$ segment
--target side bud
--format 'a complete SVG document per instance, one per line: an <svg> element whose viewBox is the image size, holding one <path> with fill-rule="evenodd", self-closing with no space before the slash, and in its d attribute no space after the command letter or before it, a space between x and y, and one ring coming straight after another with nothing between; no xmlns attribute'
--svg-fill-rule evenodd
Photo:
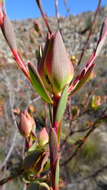
<svg viewBox="0 0 107 190"><path fill-rule="evenodd" d="M40 131L38 138L39 142L39 143L42 147L43 146L48 143L49 139L49 137L45 127Z"/></svg>
<svg viewBox="0 0 107 190"><path fill-rule="evenodd" d="M18 127L20 132L25 138L29 137L32 132L34 133L35 123L34 119L33 118L28 112L26 109L25 111L21 112L20 115L20 121Z"/></svg>

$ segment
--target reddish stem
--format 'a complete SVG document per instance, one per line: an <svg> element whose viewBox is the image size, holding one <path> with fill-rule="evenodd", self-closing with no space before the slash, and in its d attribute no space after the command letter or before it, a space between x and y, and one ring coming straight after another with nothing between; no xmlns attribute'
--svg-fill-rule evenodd
<svg viewBox="0 0 107 190"><path fill-rule="evenodd" d="M19 53L20 52L18 52L15 50L11 50L17 63L22 71L23 71L26 77L30 80L31 80L30 77L29 71L26 65L26 64L22 59Z"/></svg>
<svg viewBox="0 0 107 190"><path fill-rule="evenodd" d="M58 130L59 124L56 120L55 122L56 114L57 110L60 98L60 96L54 96L53 101L54 102L53 107L53 128L55 129L57 136L58 134Z"/></svg>
<svg viewBox="0 0 107 190"><path fill-rule="evenodd" d="M52 32L50 26L48 22L48 18L45 12L44 12L41 0L36 0L38 6L40 10L42 16L44 20L44 21L49 33L52 34Z"/></svg>
<svg viewBox="0 0 107 190"><path fill-rule="evenodd" d="M52 150L51 151L51 146L50 149L50 161L51 173L52 189L53 190L59 190L59 186L60 185L56 184L56 171L58 162L60 158L59 152L60 148L60 142L58 142L58 136L59 128L61 124L61 122L57 122L55 121L56 117L57 110L60 98L60 96L54 96L53 101L54 102L53 107L53 119L52 128L54 128L56 134L57 140L57 146L55 146L55 149L57 150ZM54 151L54 155L53 152L53 151Z"/></svg>

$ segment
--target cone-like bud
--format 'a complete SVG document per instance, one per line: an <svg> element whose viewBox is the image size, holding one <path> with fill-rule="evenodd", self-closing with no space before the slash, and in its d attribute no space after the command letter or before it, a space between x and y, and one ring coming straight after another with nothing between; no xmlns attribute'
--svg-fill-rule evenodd
<svg viewBox="0 0 107 190"><path fill-rule="evenodd" d="M64 45L60 32L59 31L55 33L48 36L44 51L43 57L41 62L38 67L38 70L41 77L45 85L48 90L56 95L60 93L63 89L65 86L65 85L70 83L73 77L74 73L74 69L72 64L69 58Z"/></svg>
<svg viewBox="0 0 107 190"><path fill-rule="evenodd" d="M20 122L18 126L20 132L25 138L30 136L31 132L33 132L34 134L35 122L33 118L28 112L26 109L25 111L21 112L20 115Z"/></svg>

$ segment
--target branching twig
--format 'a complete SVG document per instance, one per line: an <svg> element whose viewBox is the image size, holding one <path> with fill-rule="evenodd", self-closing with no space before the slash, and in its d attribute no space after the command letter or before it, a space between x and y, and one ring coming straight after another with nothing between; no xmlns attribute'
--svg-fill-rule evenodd
<svg viewBox="0 0 107 190"><path fill-rule="evenodd" d="M98 0L98 3L96 11L94 17L91 28L90 29L87 39L85 43L85 45L79 59L78 64L79 66L85 53L85 51L87 48L89 40L92 34L92 30L94 25L95 25L97 15L99 11L99 10L102 0Z"/></svg>
<svg viewBox="0 0 107 190"><path fill-rule="evenodd" d="M105 115L104 115L99 118L94 122L93 123L89 130L83 138L84 139L81 139L75 142L77 143L74 144L74 148L75 146L76 148L72 155L67 158L61 165L64 166L69 163L70 160L71 162L72 158L74 158L85 143L88 138L93 131L97 128L97 124L102 120L106 118L107 118L107 116Z"/></svg>
<svg viewBox="0 0 107 190"><path fill-rule="evenodd" d="M88 127L84 129L73 130L71 129L67 136L65 138L62 144L61 145L61 149L63 149L63 148L66 143L68 139L68 138L77 133L80 133L85 132L91 128L89 127Z"/></svg>
<svg viewBox="0 0 107 190"><path fill-rule="evenodd" d="M42 1L40 0L36 0L36 2L38 6L42 16L47 27L49 33L51 34L52 33L48 20L48 18L45 12L44 11L42 4Z"/></svg>
<svg viewBox="0 0 107 190"><path fill-rule="evenodd" d="M5 82L9 95L10 110L11 110L12 119L14 123L14 125L16 128L14 133L12 142L10 148L6 157L4 161L0 167L0 170L2 170L5 166L8 161L15 146L17 134L17 124L15 116L12 110L13 110L14 100L14 96L12 92L13 92L13 90L9 79L8 76L4 70L3 69L3 73L5 81Z"/></svg>

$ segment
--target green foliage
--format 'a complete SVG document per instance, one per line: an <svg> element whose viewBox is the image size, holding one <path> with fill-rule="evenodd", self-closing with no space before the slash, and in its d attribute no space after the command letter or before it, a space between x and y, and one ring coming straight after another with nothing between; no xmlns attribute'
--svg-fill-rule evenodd
<svg viewBox="0 0 107 190"><path fill-rule="evenodd" d="M46 89L41 79L37 70L36 71L36 67L35 70L30 63L29 65L29 70L31 78L31 81L33 86L40 96L47 102L52 104L53 102Z"/></svg>
<svg viewBox="0 0 107 190"><path fill-rule="evenodd" d="M0 181L0 185L4 184L11 180L21 176L25 184L29 184L28 189L31 190L36 189L59 190L59 166L61 146L60 145L61 134L63 116L66 109L68 97L70 95L74 95L89 79L95 65L95 61L97 57L100 53L101 49L105 42L107 35L107 18L102 26L102 30L101 30L97 45L89 59L79 75L71 82L73 78L74 74L74 69L72 61L69 58L59 29L56 31L52 31L48 22L48 18L43 9L41 0L35 0L39 8L48 31L44 50L39 51L38 62L38 67L34 67L31 63L26 64L23 60L17 48L14 30L5 10L4 3L0 3L0 26L3 34L9 46L18 65L21 69L36 91L43 99L46 103L51 104L46 106L49 108L48 113L50 117L44 119L43 128L45 129L40 131L36 131L36 126L35 119L32 118L32 113L26 108L23 115L21 111L17 114L19 118L19 123L15 121L14 122L18 127L23 135L25 142L25 156L19 167L12 173L9 177L5 178ZM68 146L67 145L67 149L71 147L71 155L66 162L71 160L74 156L80 158L77 165L80 170L79 165L88 163L90 164L95 163L95 160L99 159L100 141L98 137L94 138L90 137L85 145L87 139L96 127L96 123L102 120L102 118L92 121L92 123L88 125L88 129L84 130L82 125L82 129L81 131L77 125L74 131L70 129L72 124L70 120L77 120L77 124L78 124L80 113L81 112L78 106L75 106L74 109L68 109L68 118L70 125L69 129L71 130L67 137L65 135L65 142ZM91 105L94 110L97 110L100 102L99 103L95 96L92 100L92 105ZM78 135L67 142L67 138L79 132L84 132L85 130L85 135ZM88 22L87 30L92 27ZM83 114L88 110L84 109L82 113ZM81 148L80 156L77 155ZM14 105L10 105L11 109L12 111L13 106ZM36 26L40 29L38 23ZM83 49L83 55L86 48ZM76 65L77 63L76 59L74 59ZM10 104L12 102L10 96ZM98 5L100 7L100 0ZM89 32L89 39L91 35ZM15 120L13 115L12 119ZM68 155L70 152L68 149ZM0 2L4 2L2 0ZM83 118L81 121L83 122ZM58 22L59 25L59 19Z"/></svg>
<svg viewBox="0 0 107 190"><path fill-rule="evenodd" d="M64 113L66 108L68 96L68 84L64 89L61 96L58 106L57 113L56 111L56 116L55 120L56 122L60 122L62 120L63 116Z"/></svg>

